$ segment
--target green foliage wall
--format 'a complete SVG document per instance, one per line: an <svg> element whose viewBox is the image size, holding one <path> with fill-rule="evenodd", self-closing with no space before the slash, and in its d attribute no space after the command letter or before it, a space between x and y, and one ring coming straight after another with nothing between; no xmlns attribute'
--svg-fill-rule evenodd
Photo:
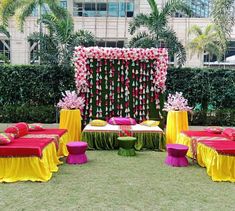
<svg viewBox="0 0 235 211"><path fill-rule="evenodd" d="M55 106L59 100L61 96L61 92L65 90L72 89L75 87L74 80L74 72L71 68L67 69L62 69L57 67L47 66L35 66L31 65L19 66L14 66L9 65L5 66L0 66L0 122L15 122L19 121L40 122L56 122L56 111Z"/></svg>
<svg viewBox="0 0 235 211"><path fill-rule="evenodd" d="M57 67L45 66L34 66L30 65L22 66L13 66L7 65L5 66L0 66L0 122L15 122L19 121L38 122L43 122L48 123L56 121L58 113L55 107L61 96L61 92L69 89L74 90L74 72L72 68L65 69L61 69ZM178 91L182 91L184 95L189 101L190 106L194 107L197 103L202 104L202 110L195 113L192 124L197 125L235 125L235 70L213 69L199 69L183 68L181 69L169 68L167 78L167 90L166 94ZM208 105L212 105L214 109L208 111Z"/></svg>
<svg viewBox="0 0 235 211"><path fill-rule="evenodd" d="M183 92L184 97L188 99L190 106L194 107L198 105L202 108L194 111L193 119L191 123L193 125L220 125L235 126L235 70L231 69L213 69L205 68L201 69L197 68L185 68L181 69L169 68L167 78L167 89L166 94L170 93L179 92Z"/></svg>
<svg viewBox="0 0 235 211"><path fill-rule="evenodd" d="M0 105L18 105L27 104L32 106L43 105L55 105L58 101L61 96L60 92L69 89L74 88L74 73L71 69L63 70L57 67L45 66L36 66L32 65L20 66L12 66L0 66Z"/></svg>
<svg viewBox="0 0 235 211"><path fill-rule="evenodd" d="M181 69L169 68L167 78L167 93L174 93L175 91L179 91L183 92L184 97L188 98L190 106L195 106L197 103L202 104L202 107L205 111L208 107L208 105L214 105L212 106L219 109L226 108L235 108L235 70L230 69L206 69L208 68L200 69L185 68Z"/></svg>

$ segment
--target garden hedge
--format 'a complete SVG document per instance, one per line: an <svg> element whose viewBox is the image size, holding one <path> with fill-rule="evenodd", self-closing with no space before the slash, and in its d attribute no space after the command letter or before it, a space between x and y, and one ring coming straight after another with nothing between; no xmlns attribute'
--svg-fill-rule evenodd
<svg viewBox="0 0 235 211"><path fill-rule="evenodd" d="M208 106L211 106L217 109L234 108L235 104L235 70L229 69L210 69L206 68L202 69L196 69L188 68L178 69L172 68L168 70L167 81L167 93L171 93L177 91L183 92L184 97L188 99L190 105L194 106L197 104L201 104L203 110L207 110Z"/></svg>
<svg viewBox="0 0 235 211"><path fill-rule="evenodd" d="M0 105L17 105L28 104L29 106L48 105L55 105L58 101L61 96L61 92L68 89L74 89L74 71L71 69L60 69L59 67L31 65L17 66L5 65L7 66L0 66Z"/></svg>
<svg viewBox="0 0 235 211"><path fill-rule="evenodd" d="M5 66L0 66L0 122L15 122L19 121L38 122L52 123L58 121L58 111L55 106L61 97L61 92L69 89L73 90L75 86L74 83L74 72L73 68L63 69L53 66L35 66L31 65L17 66L7 65ZM180 90L189 101L189 105L194 107L197 105L197 110L194 114L192 125L235 125L235 70L227 69L210 69L206 68L202 69L182 68L169 68L167 78L167 90L166 95Z"/></svg>

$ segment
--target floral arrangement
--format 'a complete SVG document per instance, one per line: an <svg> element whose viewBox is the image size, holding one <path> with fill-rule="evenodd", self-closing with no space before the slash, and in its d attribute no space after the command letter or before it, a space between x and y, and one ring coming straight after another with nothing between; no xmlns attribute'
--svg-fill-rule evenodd
<svg viewBox="0 0 235 211"><path fill-rule="evenodd" d="M99 60L103 59L124 60L130 60L134 61L139 60L155 60L155 66L156 70L154 77L154 85L156 88L156 92L160 93L164 92L166 88L165 85L168 63L168 54L166 49L162 48L153 48L149 49L135 48L109 48L91 47L87 48L81 47L76 47L74 53L75 76L76 84L78 92L87 92L88 88L88 84L87 77L90 74L86 66L86 62L88 58L91 58Z"/></svg>
<svg viewBox="0 0 235 211"><path fill-rule="evenodd" d="M65 93L62 93L62 98L57 105L59 108L66 109L78 109L83 110L85 103L85 101L83 97L79 97L75 91L65 91Z"/></svg>
<svg viewBox="0 0 235 211"><path fill-rule="evenodd" d="M192 107L189 107L188 104L188 100L183 97L182 92L177 92L174 94L169 94L168 97L167 102L164 103L164 106L163 110L168 111L191 111L192 109Z"/></svg>

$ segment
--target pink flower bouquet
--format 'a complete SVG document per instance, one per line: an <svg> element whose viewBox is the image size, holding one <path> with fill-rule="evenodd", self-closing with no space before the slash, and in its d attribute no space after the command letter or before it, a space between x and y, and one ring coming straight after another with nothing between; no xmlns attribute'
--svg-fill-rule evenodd
<svg viewBox="0 0 235 211"><path fill-rule="evenodd" d="M174 94L169 94L168 97L167 102L164 103L164 107L163 110L168 111L191 111L192 109L192 107L189 107L188 104L188 100L186 99L182 96L182 92L177 92Z"/></svg>
<svg viewBox="0 0 235 211"><path fill-rule="evenodd" d="M63 96L62 98L57 105L59 108L66 109L78 109L83 110L85 103L85 101L83 97L79 97L75 91L65 91L65 95L63 92L62 96Z"/></svg>

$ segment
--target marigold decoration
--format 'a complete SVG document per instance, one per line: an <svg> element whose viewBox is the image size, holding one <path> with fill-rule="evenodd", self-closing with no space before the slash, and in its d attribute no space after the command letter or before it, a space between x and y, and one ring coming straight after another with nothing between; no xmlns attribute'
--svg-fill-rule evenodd
<svg viewBox="0 0 235 211"><path fill-rule="evenodd" d="M62 98L57 105L59 108L66 109L80 109L82 111L85 105L85 101L83 97L79 97L75 91L65 91L65 93L62 93Z"/></svg>
<svg viewBox="0 0 235 211"><path fill-rule="evenodd" d="M168 111L191 111L192 109L192 107L189 107L188 104L188 100L184 98L182 92L177 92L174 94L169 94L168 97L167 102L164 103L164 106L163 110Z"/></svg>

